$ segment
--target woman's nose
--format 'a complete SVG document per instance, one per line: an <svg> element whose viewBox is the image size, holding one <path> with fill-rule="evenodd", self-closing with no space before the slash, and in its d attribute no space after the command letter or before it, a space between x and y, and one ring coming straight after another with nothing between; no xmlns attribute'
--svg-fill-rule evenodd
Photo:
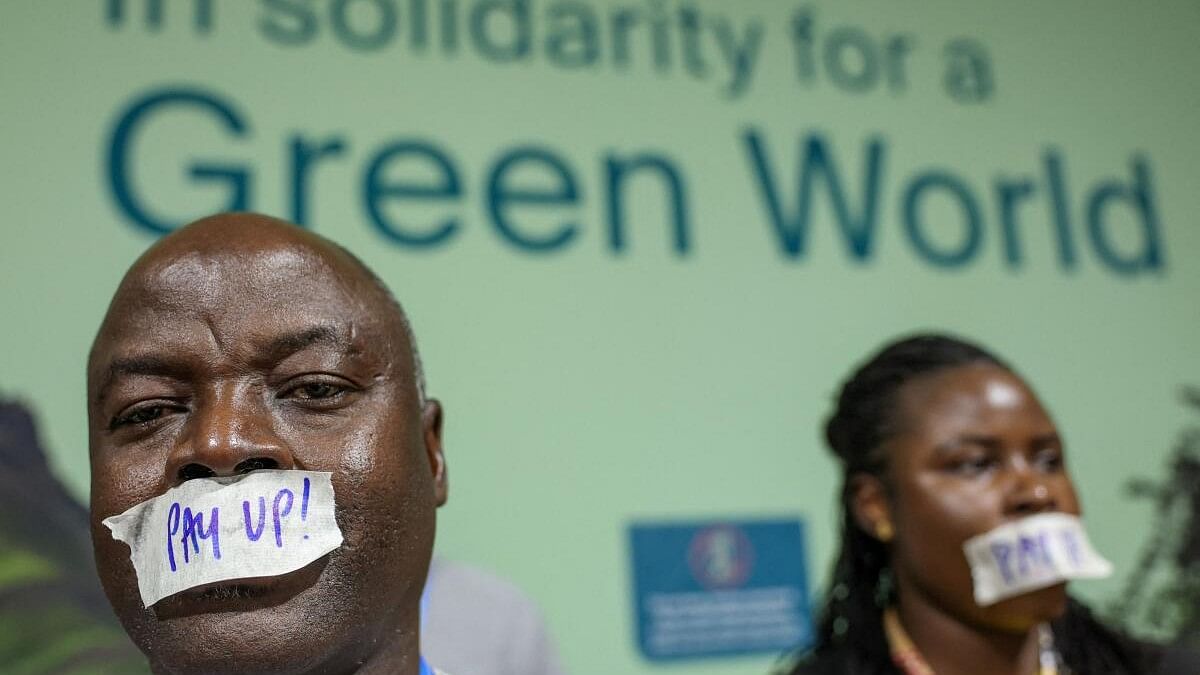
<svg viewBox="0 0 1200 675"><path fill-rule="evenodd" d="M231 386L198 398L187 424L187 430L168 459L166 470L168 478L176 485L192 478L235 475L258 469L294 469L294 458L289 447L276 433L273 416L268 404L250 391L238 391Z"/></svg>
<svg viewBox="0 0 1200 675"><path fill-rule="evenodd" d="M1046 483L1045 476L1023 458L1017 458L1009 469L1012 475L1011 484L1006 495L1005 505L1008 515L1018 516L1031 515L1042 512L1058 510L1057 500L1053 492Z"/></svg>

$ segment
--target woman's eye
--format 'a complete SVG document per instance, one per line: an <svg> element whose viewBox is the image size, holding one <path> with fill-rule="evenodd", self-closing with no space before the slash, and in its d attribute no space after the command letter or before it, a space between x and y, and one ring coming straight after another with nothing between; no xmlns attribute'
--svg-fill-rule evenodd
<svg viewBox="0 0 1200 675"><path fill-rule="evenodd" d="M994 463L991 457L985 456L977 456L971 457L963 458L950 464L949 468L954 473L967 476L974 476L982 474L991 469Z"/></svg>
<svg viewBox="0 0 1200 675"><path fill-rule="evenodd" d="M1035 456L1034 460L1036 465L1040 468L1046 471L1055 471L1059 469L1064 465L1062 452L1056 449L1047 449L1038 452Z"/></svg>

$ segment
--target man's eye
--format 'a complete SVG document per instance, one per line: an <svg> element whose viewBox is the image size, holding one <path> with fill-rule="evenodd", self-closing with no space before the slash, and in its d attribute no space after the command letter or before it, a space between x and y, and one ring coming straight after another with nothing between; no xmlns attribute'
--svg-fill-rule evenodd
<svg viewBox="0 0 1200 675"><path fill-rule="evenodd" d="M154 405L137 408L127 413L114 418L111 424L111 428L144 424L155 420L161 417L166 410L166 407L161 405Z"/></svg>
<svg viewBox="0 0 1200 675"><path fill-rule="evenodd" d="M288 392L289 397L304 400L321 400L333 398L344 392L345 388L334 384L319 382L299 385Z"/></svg>

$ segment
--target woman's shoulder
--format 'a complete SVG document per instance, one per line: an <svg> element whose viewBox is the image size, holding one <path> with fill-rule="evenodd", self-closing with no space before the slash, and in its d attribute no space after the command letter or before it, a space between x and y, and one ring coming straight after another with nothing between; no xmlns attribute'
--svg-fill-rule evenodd
<svg viewBox="0 0 1200 675"><path fill-rule="evenodd" d="M1200 652L1193 649L1172 646L1164 648L1157 669L1153 670L1153 675L1194 675L1200 672Z"/></svg>
<svg viewBox="0 0 1200 675"><path fill-rule="evenodd" d="M792 670L788 671L787 675L833 675L847 672L846 667L846 659L842 655L835 653L826 653L818 656L814 654L807 655L799 660Z"/></svg>

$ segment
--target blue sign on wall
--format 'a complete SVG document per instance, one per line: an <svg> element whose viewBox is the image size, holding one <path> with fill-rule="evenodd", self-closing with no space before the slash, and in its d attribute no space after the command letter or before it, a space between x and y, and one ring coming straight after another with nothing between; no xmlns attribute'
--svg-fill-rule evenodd
<svg viewBox="0 0 1200 675"><path fill-rule="evenodd" d="M763 653L779 653L806 645L812 640L813 628L808 592L803 523L797 518L661 523L635 523L630 528L637 638L640 650L647 659L661 661Z"/></svg>

